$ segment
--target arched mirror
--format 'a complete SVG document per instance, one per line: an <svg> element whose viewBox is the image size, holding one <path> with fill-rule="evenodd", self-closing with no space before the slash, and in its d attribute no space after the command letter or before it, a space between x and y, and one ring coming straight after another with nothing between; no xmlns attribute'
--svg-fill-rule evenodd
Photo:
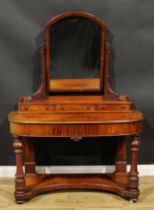
<svg viewBox="0 0 154 210"><path fill-rule="evenodd" d="M93 16L86 15L76 13L70 14L71 13L55 18L48 23L46 27L47 43L47 60L48 78L49 90L55 92L61 92L66 91L70 92L75 91L100 91L102 84L103 68L104 64L103 60L104 42L104 29L100 23L95 20L93 20Z"/></svg>

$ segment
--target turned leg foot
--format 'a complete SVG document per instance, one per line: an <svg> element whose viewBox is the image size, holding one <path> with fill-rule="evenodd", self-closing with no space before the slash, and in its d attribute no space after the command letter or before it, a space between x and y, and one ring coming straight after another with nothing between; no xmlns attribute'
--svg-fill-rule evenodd
<svg viewBox="0 0 154 210"><path fill-rule="evenodd" d="M19 137L15 136L14 137L14 144L13 142L14 151L16 155L16 171L15 188L15 198L17 203L20 204L24 202L25 198L25 182L23 168L23 162L22 158L23 148L23 143L21 139Z"/></svg>

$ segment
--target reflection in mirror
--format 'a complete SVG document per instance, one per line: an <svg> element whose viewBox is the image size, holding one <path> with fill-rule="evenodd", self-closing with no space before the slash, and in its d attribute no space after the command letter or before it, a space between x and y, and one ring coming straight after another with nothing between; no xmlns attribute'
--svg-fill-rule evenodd
<svg viewBox="0 0 154 210"><path fill-rule="evenodd" d="M65 88L67 89L71 88L80 89L100 89L100 68L101 46L101 28L99 25L87 18L78 16L73 17L67 17L53 24L50 29L50 44L51 56L50 79L51 89L61 89Z"/></svg>

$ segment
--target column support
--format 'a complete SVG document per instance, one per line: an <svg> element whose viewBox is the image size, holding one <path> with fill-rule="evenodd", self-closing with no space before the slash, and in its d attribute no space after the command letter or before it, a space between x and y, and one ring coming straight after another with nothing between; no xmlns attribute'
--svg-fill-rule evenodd
<svg viewBox="0 0 154 210"><path fill-rule="evenodd" d="M22 158L23 150L23 139L22 141L21 137L17 136L13 136L14 140L13 146L15 154L16 154L16 171L15 188L15 198L17 203L20 204L24 202L25 198L25 180L23 168L23 156Z"/></svg>

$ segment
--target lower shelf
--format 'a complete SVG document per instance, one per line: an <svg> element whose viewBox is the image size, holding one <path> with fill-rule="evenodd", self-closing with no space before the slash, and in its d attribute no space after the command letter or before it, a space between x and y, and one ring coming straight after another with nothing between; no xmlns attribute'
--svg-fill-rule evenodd
<svg viewBox="0 0 154 210"><path fill-rule="evenodd" d="M123 184L117 183L114 180L114 174L89 174L83 174L85 175L80 174L74 175L75 174L63 175L51 175L43 174L39 175L35 174L37 175L27 175L25 178L26 190L25 188L24 200L28 200L36 196L37 195L51 191L66 190L76 190L74 189L81 190L97 190L108 191L119 195L128 199L131 199L137 197L137 195L131 194L128 189L127 184Z"/></svg>

